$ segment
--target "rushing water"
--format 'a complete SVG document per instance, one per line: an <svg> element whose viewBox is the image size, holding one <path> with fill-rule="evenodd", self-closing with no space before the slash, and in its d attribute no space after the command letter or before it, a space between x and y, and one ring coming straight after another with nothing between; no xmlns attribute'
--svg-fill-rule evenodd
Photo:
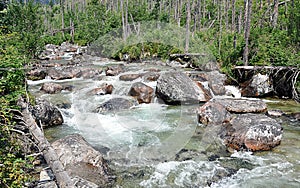
<svg viewBox="0 0 300 188"><path fill-rule="evenodd" d="M103 79L99 81L87 79L74 79L59 81L55 81L47 79L40 81L29 81L29 89L34 95L47 99L55 104L71 104L71 108L66 109L60 108L66 122L61 126L45 129L47 138L52 141L73 133L79 133L85 137L88 142L103 153L104 157L110 161L110 167L114 169L117 177L115 187L241 187L299 187L300 183L300 127L299 122L286 119L281 119L284 129L284 135L280 146L276 147L273 151L253 153L247 152L238 152L228 153L216 137L213 129L205 128L198 124L195 112L198 105L182 106L169 106L156 102L149 104L140 104L128 110L112 114L98 114L91 112L96 106L113 97L126 97L132 82L119 81L118 76L108 77L103 75ZM43 82L58 82L64 85L74 85L73 92L65 91L59 94L45 95L38 90ZM126 65L127 73L141 73L153 68L165 71L171 69L163 66L142 64ZM112 84L115 89L112 95L105 95L99 96L87 95L87 92L103 83ZM281 102L270 101L269 106L274 109L280 108L286 111L290 111L292 106L293 111L299 111L299 104L287 105ZM105 66L116 63L94 61L94 66ZM150 86L155 87L156 82L144 82ZM133 82L144 81L140 78Z"/></svg>

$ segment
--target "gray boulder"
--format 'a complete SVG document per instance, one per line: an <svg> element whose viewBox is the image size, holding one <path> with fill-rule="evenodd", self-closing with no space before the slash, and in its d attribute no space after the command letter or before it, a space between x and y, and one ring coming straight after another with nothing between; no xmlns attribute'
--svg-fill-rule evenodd
<svg viewBox="0 0 300 188"><path fill-rule="evenodd" d="M210 94L208 94L199 87L198 87L196 83L188 77L185 73L179 72L167 72L162 74L161 75L157 82L156 91L156 95L166 103L169 104L189 104L203 102L207 101L211 98Z"/></svg>
<svg viewBox="0 0 300 188"><path fill-rule="evenodd" d="M93 112L98 113L102 113L100 114L107 113L114 113L119 111L128 109L136 104L136 102L134 101L123 98L113 98L103 103L94 110Z"/></svg>
<svg viewBox="0 0 300 188"><path fill-rule="evenodd" d="M58 140L53 143L52 142L52 146L55 150L60 160L71 177L75 177L77 176L98 185L98 186L102 186L106 185L111 182L111 171L108 166L101 153L95 150L80 134L74 134Z"/></svg>
<svg viewBox="0 0 300 188"><path fill-rule="evenodd" d="M31 111L37 122L39 124L41 123L44 127L61 125L64 121L61 113L58 109L47 101L43 99L37 99L36 101L36 105L32 107Z"/></svg>

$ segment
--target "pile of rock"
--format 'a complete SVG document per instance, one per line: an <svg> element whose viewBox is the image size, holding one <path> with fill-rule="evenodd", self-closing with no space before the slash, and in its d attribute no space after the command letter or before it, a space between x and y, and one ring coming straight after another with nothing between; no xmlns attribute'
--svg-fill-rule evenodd
<svg viewBox="0 0 300 188"><path fill-rule="evenodd" d="M266 104L261 100L235 99L226 99L213 99L208 102L199 108L197 114L199 123L208 126L215 126L219 127L218 135L228 147L238 150L247 150L254 151L269 150L280 144L283 131L281 124L276 120L269 117L264 114L267 110Z"/></svg>

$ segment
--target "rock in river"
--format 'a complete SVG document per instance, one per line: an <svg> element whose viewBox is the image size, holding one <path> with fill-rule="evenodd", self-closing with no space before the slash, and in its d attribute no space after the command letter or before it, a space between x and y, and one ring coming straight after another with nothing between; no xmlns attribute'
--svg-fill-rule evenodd
<svg viewBox="0 0 300 188"><path fill-rule="evenodd" d="M138 101L140 103L150 103L154 95L154 91L151 87L144 84L140 82L137 82L132 85L129 92L129 95L135 97Z"/></svg>
<svg viewBox="0 0 300 188"><path fill-rule="evenodd" d="M278 145L279 145L282 137L282 128L278 121L263 114L267 109L266 105L263 101L259 100L235 99L231 99L213 99L202 106L198 110L198 121L203 124L207 125L221 127L218 131L220 136L228 147L238 150L250 150L252 151L269 150Z"/></svg>
<svg viewBox="0 0 300 188"><path fill-rule="evenodd" d="M64 164L65 168L69 173L72 177L77 176L92 182L98 185L98 186L102 186L107 185L111 181L110 177L111 173L109 168L101 153L97 151L90 145L88 143L80 134L74 134L58 140L53 143L52 142L52 146L55 150L58 156L60 161Z"/></svg>
<svg viewBox="0 0 300 188"><path fill-rule="evenodd" d="M234 117L228 124L223 127L225 127L225 131L222 136L226 145L234 149L239 150L249 150L254 151L269 150L276 146L280 144L282 137L283 130L280 124L276 120L269 117L263 114L253 114L249 113L247 114L239 114Z"/></svg>
<svg viewBox="0 0 300 188"><path fill-rule="evenodd" d="M194 81L191 80L185 73L179 72L167 72L162 74L159 78L157 82L156 91L157 96L162 99L162 100L168 104L187 104L198 103L202 101L207 101L211 98L210 94L205 93L205 91L201 90Z"/></svg>
<svg viewBox="0 0 300 188"><path fill-rule="evenodd" d="M41 90L49 94L51 94L60 93L63 88L62 85L55 83L44 83L41 88L40 90Z"/></svg>
<svg viewBox="0 0 300 188"><path fill-rule="evenodd" d="M92 112L99 113L116 112L121 110L125 110L128 109L136 104L135 101L133 101L123 98L113 98L103 103Z"/></svg>
<svg viewBox="0 0 300 188"><path fill-rule="evenodd" d="M43 99L37 99L36 101L36 105L33 107L31 111L36 120L38 124L41 123L44 127L51 126L61 125L63 122L63 118L61 112L54 106L47 101Z"/></svg>

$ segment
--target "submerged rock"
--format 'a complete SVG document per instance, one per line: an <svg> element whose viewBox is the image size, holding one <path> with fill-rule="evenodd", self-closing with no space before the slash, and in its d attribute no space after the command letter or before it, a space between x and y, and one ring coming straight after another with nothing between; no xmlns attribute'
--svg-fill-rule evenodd
<svg viewBox="0 0 300 188"><path fill-rule="evenodd" d="M162 100L168 104L188 104L197 103L205 101L207 101L210 99L210 95L206 93L198 87L196 83L190 79L187 75L181 72L166 72L168 73L163 73L160 77L157 82L156 91L157 96L162 99Z"/></svg>
<svg viewBox="0 0 300 188"><path fill-rule="evenodd" d="M102 186L106 185L111 182L111 171L108 166L107 162L104 159L101 153L95 150L80 134L74 134L58 140L51 144L54 149L59 157L59 159L65 167L66 171L70 174L71 177L75 177L77 176L81 178L85 179L98 185L98 186Z"/></svg>
<svg viewBox="0 0 300 188"><path fill-rule="evenodd" d="M234 117L225 127L225 131L223 133L223 138L226 145L234 149L239 150L249 150L254 151L269 150L280 144L282 138L283 130L281 126L276 120L269 117L263 114L253 114L247 113L249 114L239 114Z"/></svg>
<svg viewBox="0 0 300 188"><path fill-rule="evenodd" d="M102 113L115 112L128 109L136 104L135 102L124 98L113 98L103 103L94 110L93 112L98 113Z"/></svg>
<svg viewBox="0 0 300 188"><path fill-rule="evenodd" d="M36 100L36 104L31 110L31 111L37 122L37 124L41 124L40 123L45 127L50 126L62 125L63 121L64 123L63 118L61 112L55 107L47 101L43 99L38 99Z"/></svg>
<svg viewBox="0 0 300 188"><path fill-rule="evenodd" d="M139 103L151 103L152 99L154 95L154 91L151 87L144 84L140 82L137 82L132 85L128 94L131 96L135 97Z"/></svg>

